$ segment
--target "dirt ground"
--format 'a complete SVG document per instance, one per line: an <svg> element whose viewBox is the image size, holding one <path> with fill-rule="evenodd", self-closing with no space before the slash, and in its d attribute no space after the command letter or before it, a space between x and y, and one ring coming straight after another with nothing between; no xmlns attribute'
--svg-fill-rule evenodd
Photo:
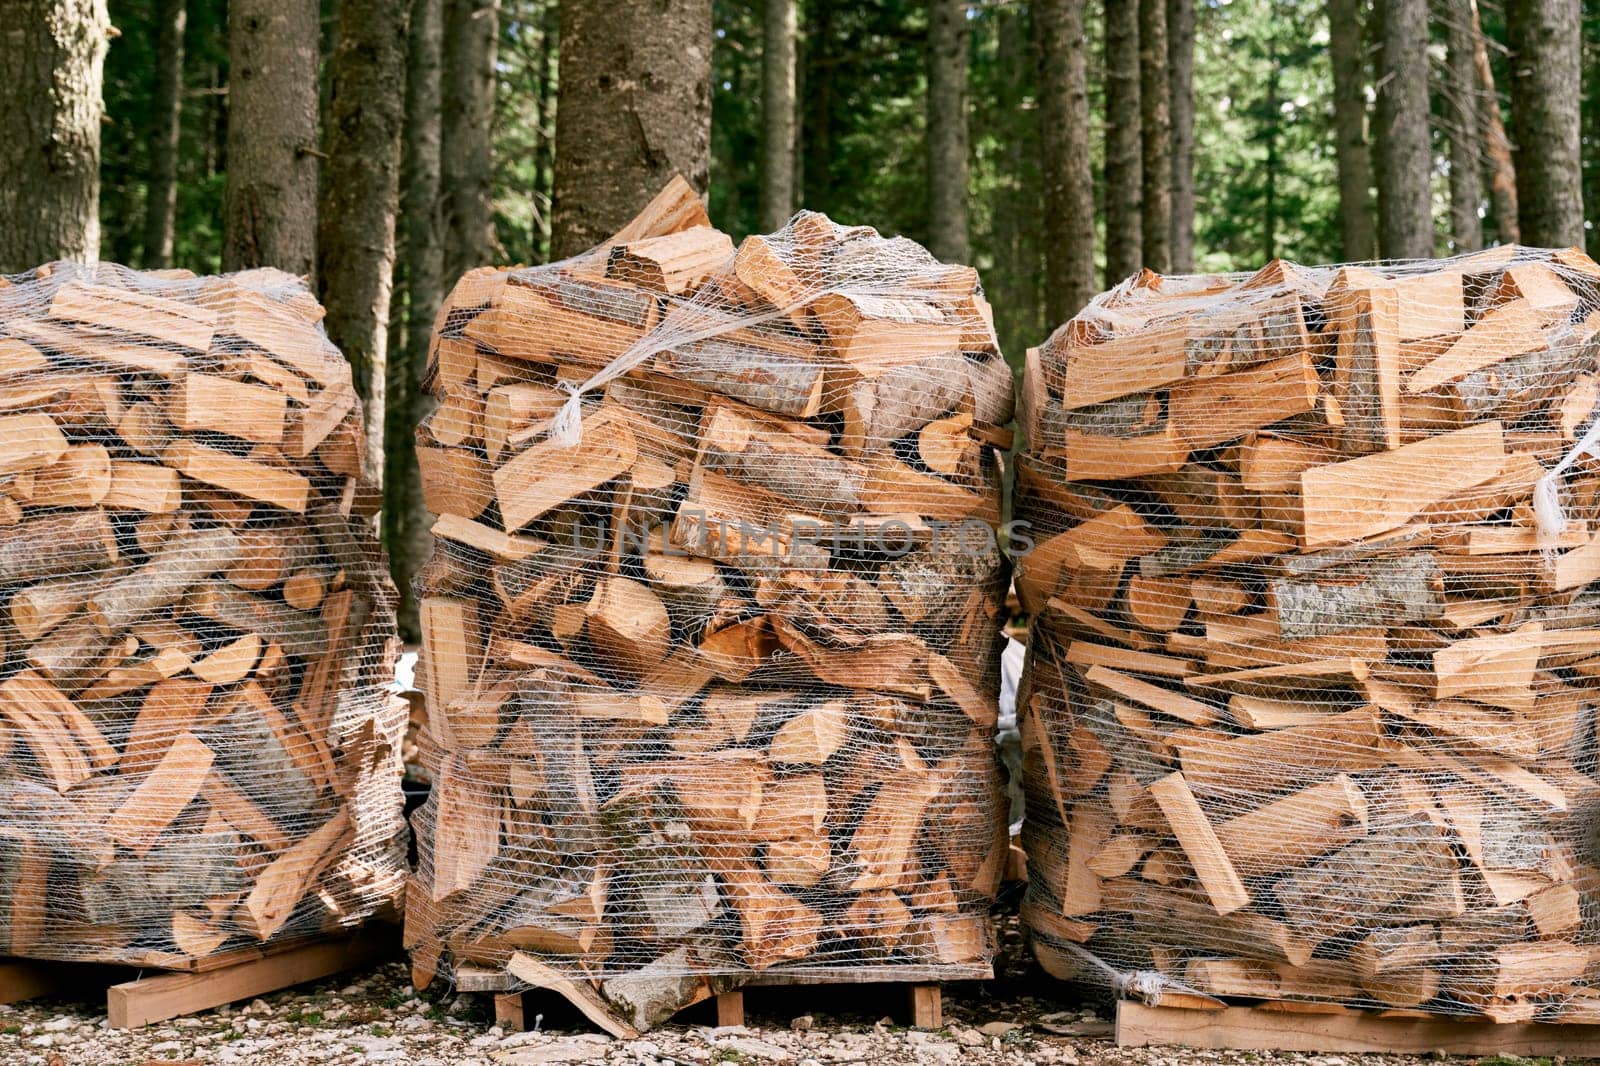
<svg viewBox="0 0 1600 1066"><path fill-rule="evenodd" d="M715 1028L687 1012L683 1020L633 1041L616 1041L578 1027L509 1034L494 1027L489 997L431 989L418 996L401 962L202 1014L123 1033L106 1028L101 1005L53 999L0 1007L0 1065L85 1066L178 1062L272 1066L284 1063L405 1063L411 1066L482 1066L555 1063L664 1064L792 1063L796 1066L830 1066L841 1063L1097 1066L1176 1066L1189 1063L1351 1066L1356 1056L1207 1052L1171 1048L1117 1049L1110 1041L1110 1002L1049 979L1026 956L1014 914L1004 921L997 981L946 986L943 1029L926 1032L905 1029L898 990L854 987L748 989L746 1027ZM1422 1062L1408 1057L1363 1056L1365 1066ZM1517 1066L1522 1060L1500 1058L1493 1066Z"/></svg>

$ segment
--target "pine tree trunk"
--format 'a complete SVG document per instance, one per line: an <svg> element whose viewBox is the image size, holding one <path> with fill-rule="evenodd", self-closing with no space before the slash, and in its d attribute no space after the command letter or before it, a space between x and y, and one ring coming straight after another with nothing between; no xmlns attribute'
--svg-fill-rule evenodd
<svg viewBox="0 0 1600 1066"><path fill-rule="evenodd" d="M1520 242L1520 230L1515 169L1509 140L1504 126L1496 84L1489 58L1476 0L1466 0L1472 27L1475 65L1480 96L1479 117L1485 182L1489 187L1491 209L1498 239L1503 245Z"/></svg>
<svg viewBox="0 0 1600 1066"><path fill-rule="evenodd" d="M93 261L98 257L100 132L102 113L102 73L109 28L105 0L7 0L0 4L0 170L0 272L19 272L58 258Z"/></svg>
<svg viewBox="0 0 1600 1066"><path fill-rule="evenodd" d="M1166 17L1166 0L1140 0L1139 7L1141 142L1142 199L1141 204L1143 265L1162 274L1171 272L1170 236L1171 204L1171 136L1168 91L1168 47Z"/></svg>
<svg viewBox="0 0 1600 1066"><path fill-rule="evenodd" d="M543 261L548 262L551 257L552 225L551 215L554 193L555 143L555 113L557 98L559 42L559 0L546 0L541 15L543 47L539 108L540 124L538 155L538 195L540 206L540 253Z"/></svg>
<svg viewBox="0 0 1600 1066"><path fill-rule="evenodd" d="M1194 201L1193 146L1194 98L1193 90L1195 30L1194 0L1167 0L1167 24L1168 46L1167 74L1171 135L1171 168L1170 247L1171 269L1180 274L1194 271Z"/></svg>
<svg viewBox="0 0 1600 1066"><path fill-rule="evenodd" d="M1327 9L1330 25L1329 50L1334 82L1334 108L1342 253L1344 259L1352 261L1369 260L1377 254L1371 195L1373 173L1368 141L1365 63L1363 55L1362 0L1328 0Z"/></svg>
<svg viewBox="0 0 1600 1066"><path fill-rule="evenodd" d="M967 154L968 143L967 80L969 34L966 0L930 0L927 57L927 80L926 141L928 177L929 248L941 261L965 263L970 259L967 194L968 177Z"/></svg>
<svg viewBox="0 0 1600 1066"><path fill-rule="evenodd" d="M352 365L353 380L364 405L368 475L376 483L382 483L388 327L392 291L404 97L394 89L403 85L406 72L406 7L391 0L340 0L332 68L328 134L319 213L319 286L328 334Z"/></svg>
<svg viewBox="0 0 1600 1066"><path fill-rule="evenodd" d="M170 267L173 255L177 184L176 180L177 162L180 144L184 63L184 37L187 19L186 0L160 0L157 11L158 35L155 57L157 65L150 136L150 171L147 189L142 265L149 270Z"/></svg>
<svg viewBox="0 0 1600 1066"><path fill-rule="evenodd" d="M1447 67L1445 105L1450 161L1451 228L1456 252L1476 251L1484 245L1480 212L1482 199L1481 168L1475 41L1472 22L1459 11L1451 10L1447 17Z"/></svg>
<svg viewBox="0 0 1600 1066"><path fill-rule="evenodd" d="M995 61L1001 74L991 122L1002 147L997 160L1000 170L991 214L994 268L984 274L1002 350L1019 352L1044 335L1042 245L1039 222L1043 193L1034 163L1039 142L1038 109L1027 106L1034 93L1037 65L1034 61L1033 22L1037 17L1021 6L997 8L995 12Z"/></svg>
<svg viewBox="0 0 1600 1066"><path fill-rule="evenodd" d="M319 5L317 0L231 0L229 8L230 71L222 266L227 271L270 265L298 275L311 276L316 264L318 185L318 127Z"/></svg>
<svg viewBox="0 0 1600 1066"><path fill-rule="evenodd" d="M1106 232L1106 284L1109 288L1138 271L1142 262L1142 163L1140 85L1139 26L1140 4L1131 0L1105 0L1104 80L1106 133L1104 173Z"/></svg>
<svg viewBox="0 0 1600 1066"><path fill-rule="evenodd" d="M1581 246L1584 241L1581 164L1581 21L1579 0L1507 0L1505 7L1510 56L1512 113L1520 229L1523 241L1536 246Z"/></svg>
<svg viewBox="0 0 1600 1066"><path fill-rule="evenodd" d="M1052 327L1075 315L1095 294L1094 262L1095 214L1089 146L1089 112L1087 82L1086 0L1035 0L1033 10L1039 50L1039 107L1040 139L1045 191L1046 314Z"/></svg>
<svg viewBox="0 0 1600 1066"><path fill-rule="evenodd" d="M441 190L444 224L444 279L453 280L472 267L488 264L495 258L492 209L493 161L493 129L500 0L444 0L441 96L444 115L441 162Z"/></svg>
<svg viewBox="0 0 1600 1066"><path fill-rule="evenodd" d="M1388 260L1432 257L1434 250L1430 192L1431 148L1429 143L1428 42L1427 0L1383 0L1376 136L1379 153L1379 253Z"/></svg>
<svg viewBox="0 0 1600 1066"><path fill-rule="evenodd" d="M680 174L702 194L708 185L710 160L712 0L569 0L561 5L561 42L552 254L565 258L598 244L627 222L674 174Z"/></svg>
<svg viewBox="0 0 1600 1066"><path fill-rule="evenodd" d="M1268 262L1277 258L1278 184L1281 161L1280 143L1282 109L1280 44L1274 27L1269 38L1269 64L1266 94L1264 144L1262 224L1262 260Z"/></svg>
<svg viewBox="0 0 1600 1066"><path fill-rule="evenodd" d="M386 374L385 467L382 535L400 598L398 620L404 640L419 640L420 631L414 581L431 548L430 519L423 504L413 433L427 411L422 382L435 317L442 297L442 220L440 216L442 0L412 0L408 38L405 129L400 202L400 261L404 266L406 323L402 349L391 352Z"/></svg>
<svg viewBox="0 0 1600 1066"><path fill-rule="evenodd" d="M762 159L760 181L760 228L767 233L782 228L795 209L796 84L796 0L765 0L763 34Z"/></svg>
<svg viewBox="0 0 1600 1066"><path fill-rule="evenodd" d="M800 95L802 116L799 143L801 177L797 186L798 202L810 209L826 213L833 210L832 196L833 112L836 105L836 77L838 66L831 58L837 46L833 0L808 0L805 9L805 33L801 48L803 59L800 78L804 88Z"/></svg>

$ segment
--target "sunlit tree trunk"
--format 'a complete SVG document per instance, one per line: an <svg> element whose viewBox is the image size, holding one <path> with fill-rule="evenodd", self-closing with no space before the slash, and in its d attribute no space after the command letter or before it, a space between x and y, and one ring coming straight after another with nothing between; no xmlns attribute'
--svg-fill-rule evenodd
<svg viewBox="0 0 1600 1066"><path fill-rule="evenodd" d="M1086 0L1035 0L1033 10L1039 49L1039 88L1040 134L1045 192L1046 312L1051 325L1065 321L1080 310L1095 293L1094 261L1095 223L1092 175L1089 156L1089 114L1087 84Z"/></svg>

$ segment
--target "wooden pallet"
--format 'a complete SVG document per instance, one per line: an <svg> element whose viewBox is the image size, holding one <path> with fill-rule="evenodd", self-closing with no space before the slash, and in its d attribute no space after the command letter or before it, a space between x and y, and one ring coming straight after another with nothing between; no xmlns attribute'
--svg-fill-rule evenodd
<svg viewBox="0 0 1600 1066"><path fill-rule="evenodd" d="M750 988L855 985L875 987L881 992L903 995L904 1009L891 1012L905 1017L914 1029L936 1029L942 1026L942 982L993 979L993 967L986 964L962 964L945 966L896 965L851 967L814 965L772 969L747 977L742 987L711 996L716 1026L729 1026L745 1024L745 991ZM535 1014L530 997L554 995L546 990L515 989L516 979L502 971L465 965L456 968L456 983L460 991L493 993L496 1024L508 1031L524 1031ZM599 1028L606 1028L599 1019L590 1018Z"/></svg>
<svg viewBox="0 0 1600 1066"><path fill-rule="evenodd" d="M1523 1022L1506 1023L1442 1016L1415 1016L1421 1012L1392 1012L1357 1010L1328 1005L1280 1003L1256 1006L1229 1006L1208 1010L1149 1006L1133 1001L1118 1002L1115 1041L1120 1048L1171 1045L1212 1050L1414 1054L1437 1052L1464 1055L1566 1056L1570 1059L1600 1056L1600 1025Z"/></svg>
<svg viewBox="0 0 1600 1066"><path fill-rule="evenodd" d="M289 988L349 970L370 967L400 955L399 928L385 923L375 923L350 936L295 945L280 951L245 950L221 955L219 962L207 957L188 969L160 969L153 973L119 965L18 959L0 960L0 1003L11 1003L49 995L80 996L88 989L104 987L108 1025L121 1030L195 1013Z"/></svg>

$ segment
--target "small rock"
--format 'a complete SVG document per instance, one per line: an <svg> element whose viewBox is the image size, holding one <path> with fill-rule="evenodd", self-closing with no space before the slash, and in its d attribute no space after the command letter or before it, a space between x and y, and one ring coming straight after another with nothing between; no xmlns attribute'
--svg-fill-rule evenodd
<svg viewBox="0 0 1600 1066"><path fill-rule="evenodd" d="M1016 1023L1007 1021L990 1021L978 1027L978 1031L986 1036L997 1037L1002 1036L1022 1027Z"/></svg>
<svg viewBox="0 0 1600 1066"><path fill-rule="evenodd" d="M810 1014L805 1014L794 1018L790 1023L790 1029L794 1031L808 1031L814 1028L815 1024L814 1016Z"/></svg>

